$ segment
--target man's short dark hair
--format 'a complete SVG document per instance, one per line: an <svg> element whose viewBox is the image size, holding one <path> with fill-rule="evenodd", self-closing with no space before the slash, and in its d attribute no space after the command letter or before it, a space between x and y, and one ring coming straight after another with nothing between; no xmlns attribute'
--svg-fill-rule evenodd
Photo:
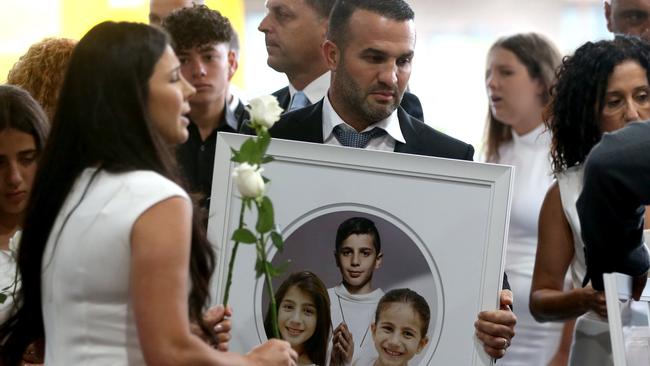
<svg viewBox="0 0 650 366"><path fill-rule="evenodd" d="M414 19L414 13L410 6L403 0L337 0L331 12L328 27L327 38L336 44L340 47L344 45L346 37L348 36L347 31L349 21L353 13L357 10L366 10L380 15L386 18L397 21L406 21Z"/></svg>
<svg viewBox="0 0 650 366"><path fill-rule="evenodd" d="M319 16L323 18L329 18L330 14L336 0L304 0L306 4L316 11Z"/></svg>
<svg viewBox="0 0 650 366"><path fill-rule="evenodd" d="M173 41L174 48L176 51L189 49L198 46L202 46L207 44L222 43L230 44L233 37L233 29L229 20L219 12L211 9L204 5L195 5L191 7L179 9L171 13L163 22L162 26L170 35Z"/></svg>
<svg viewBox="0 0 650 366"><path fill-rule="evenodd" d="M342 244L350 235L363 235L365 234L373 236L373 244L377 254L381 253L381 243L379 233L373 221L362 217L354 217L349 219L348 219L339 225L337 232L335 246L336 253L339 253Z"/></svg>

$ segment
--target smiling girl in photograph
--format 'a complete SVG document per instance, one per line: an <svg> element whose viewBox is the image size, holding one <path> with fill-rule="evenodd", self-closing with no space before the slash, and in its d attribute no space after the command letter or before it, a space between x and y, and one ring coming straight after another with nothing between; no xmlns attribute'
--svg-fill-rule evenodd
<svg viewBox="0 0 650 366"><path fill-rule="evenodd" d="M428 343L427 331L429 326L430 316L430 309L425 299L414 291L405 288L388 291L379 301L375 315L375 320L371 327L373 341L377 352L376 358L360 358L353 366L406 366L413 357L424 349Z"/></svg>
<svg viewBox="0 0 650 366"><path fill-rule="evenodd" d="M280 286L274 295L278 305L277 316L280 334L283 340L288 341L299 356L298 365L317 365L322 366L326 365L326 356L329 336L331 329L330 302L325 285L314 273L307 271L292 273ZM271 311L270 306L265 321L265 328L268 338L272 336Z"/></svg>

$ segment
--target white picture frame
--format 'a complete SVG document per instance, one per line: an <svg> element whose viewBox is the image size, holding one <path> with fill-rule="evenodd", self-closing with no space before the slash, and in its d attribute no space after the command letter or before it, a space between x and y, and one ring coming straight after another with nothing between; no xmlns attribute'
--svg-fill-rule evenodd
<svg viewBox="0 0 650 366"><path fill-rule="evenodd" d="M644 326L635 333L645 333L645 337L650 341L650 327L646 326L650 323L650 286L646 286L641 295L637 305L632 298L632 278L628 275L620 273L603 273L603 281L606 299L607 313L612 351L612 358L614 366L629 366L646 365L650 361L647 348L650 345L646 343L646 348L630 350L626 348L625 327L633 326L636 324L624 324L622 313L622 304L629 302L627 312L638 310L646 317L645 322L641 322ZM639 358L645 358L645 360L638 361ZM633 305L636 309L630 310Z"/></svg>
<svg viewBox="0 0 650 366"><path fill-rule="evenodd" d="M323 223L315 226L325 228L346 212L380 219L389 235L407 235L427 265L434 281L412 282L415 286L434 286L433 294L423 294L432 309L429 331L430 343L411 365L489 365L494 364L475 336L474 323L480 311L497 309L502 282L514 171L514 167L388 152L374 151L274 139L267 152L276 159L265 166L264 175L271 180L266 190L275 207L275 219L286 241L285 253L290 245L290 237L314 220L324 217ZM238 149L248 136L218 133L208 231L208 237L215 247L217 255L217 266L211 287L214 303L222 303L232 243L230 239L238 224L241 202L231 174L237 165L231 161L231 149ZM236 260L229 304L234 308L231 350L244 352L266 340L263 324L263 281L255 278L255 255L253 246L240 245ZM391 263L394 273L399 272L399 267L411 267L411 263L386 255L383 260ZM333 244L326 256L314 254L318 258L333 261ZM245 216L250 227L254 227L253 217ZM382 241L382 251L390 245ZM271 258L277 253L271 249Z"/></svg>

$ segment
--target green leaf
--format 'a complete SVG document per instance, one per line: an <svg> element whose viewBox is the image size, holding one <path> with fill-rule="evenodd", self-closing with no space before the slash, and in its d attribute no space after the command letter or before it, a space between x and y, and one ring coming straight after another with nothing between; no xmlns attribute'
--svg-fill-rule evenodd
<svg viewBox="0 0 650 366"><path fill-rule="evenodd" d="M283 273L288 267L289 266L289 262L285 262L280 265L281 266L275 267L269 262L266 262L266 265L271 276L272 277L277 277Z"/></svg>
<svg viewBox="0 0 650 366"><path fill-rule="evenodd" d="M8 296L6 294L2 293L0 293L0 304L4 304Z"/></svg>
<svg viewBox="0 0 650 366"><path fill-rule="evenodd" d="M280 251L282 251L284 246L284 242L282 237L278 232L274 231L272 231L270 235L271 235L271 239L274 246Z"/></svg>
<svg viewBox="0 0 650 366"><path fill-rule="evenodd" d="M245 228L241 228L236 230L233 234L231 239L238 242L248 244L252 244L256 243L256 238L254 234L249 230Z"/></svg>
<svg viewBox="0 0 650 366"><path fill-rule="evenodd" d="M246 160L242 159L242 157L240 153L236 150L232 148L231 149L232 156L230 161L240 163L246 162Z"/></svg>
<svg viewBox="0 0 650 366"><path fill-rule="evenodd" d="M262 178L265 184L270 182L270 179L266 178L267 177L262 176Z"/></svg>
<svg viewBox="0 0 650 366"><path fill-rule="evenodd" d="M257 145L253 137L246 140L241 146L239 152L239 156L240 162L248 162L251 164L256 164L262 159L258 155Z"/></svg>
<svg viewBox="0 0 650 366"><path fill-rule="evenodd" d="M258 205L258 218L256 226L257 233L263 234L268 232L272 230L274 225L274 215L273 206L271 201L268 196L264 196L261 201Z"/></svg>
<svg viewBox="0 0 650 366"><path fill-rule="evenodd" d="M264 164L269 163L275 160L275 158L273 156L267 155L263 157L261 163Z"/></svg>
<svg viewBox="0 0 650 366"><path fill-rule="evenodd" d="M255 268L256 274L256 278L260 278L264 273L264 269L266 261L261 259L259 259L256 261Z"/></svg>

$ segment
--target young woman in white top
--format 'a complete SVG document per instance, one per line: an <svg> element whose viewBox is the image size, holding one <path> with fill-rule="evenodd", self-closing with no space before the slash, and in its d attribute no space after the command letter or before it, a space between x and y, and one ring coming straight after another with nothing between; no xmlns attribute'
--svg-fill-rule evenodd
<svg viewBox="0 0 650 366"><path fill-rule="evenodd" d="M19 238L19 233L30 195L39 157L45 144L46 137L49 131L49 123L43 110L27 91L11 85L0 85L0 288L4 289L4 301L0 306L0 323L5 321L14 311L14 296L19 289L20 282L17 277L15 255L16 248ZM40 353L33 347L24 355L26 361L33 362L41 361Z"/></svg>
<svg viewBox="0 0 650 366"><path fill-rule="evenodd" d="M245 355L215 350L191 331L191 323L197 324L204 338L213 339L213 330L202 318L208 299L208 283L214 267L214 258L186 193L176 184L177 174L172 148L187 138L188 99L195 91L180 74L180 64L162 31L143 24L104 22L91 29L75 47L63 85L50 136L39 165L25 218L18 263L23 286L19 295L17 313L0 327L0 338L5 341L1 354L4 365L17 365L27 345L38 340L46 339L45 364L54 365L294 365L296 356L287 342L269 341Z"/></svg>
<svg viewBox="0 0 650 366"><path fill-rule="evenodd" d="M531 33L514 35L499 39L491 48L488 55L485 83L489 100L489 109L485 134L485 154L487 162L514 165L516 169L505 270L508 276L514 297L514 310L517 317L516 335L507 353L499 363L504 366L520 365L533 366L546 366L556 352L561 338L561 324L538 324L528 310L528 301L537 243L537 228L538 214L544 194L553 180L549 157L550 135L543 126L543 110L549 99L549 90L555 79L554 72L562 58L553 44L541 35Z"/></svg>
<svg viewBox="0 0 650 366"><path fill-rule="evenodd" d="M531 292L530 306L533 314L539 321L558 321L577 318L569 365L612 365L610 344L604 293L596 291L589 285L582 287L586 271L583 242L575 204L582 189L583 163L588 154L604 133L617 130L629 122L650 119L650 45L637 38L618 36L614 41L587 42L565 60L558 72L558 81L552 92L552 100L549 110L548 125L553 134L552 151L553 167L557 179L547 192L540 215L539 232L539 242ZM563 282L569 270L574 288L566 290Z"/></svg>

